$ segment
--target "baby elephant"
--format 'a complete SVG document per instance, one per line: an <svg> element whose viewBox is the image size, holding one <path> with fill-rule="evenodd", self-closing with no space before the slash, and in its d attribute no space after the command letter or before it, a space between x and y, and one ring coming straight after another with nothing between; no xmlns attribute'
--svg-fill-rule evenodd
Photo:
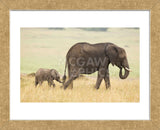
<svg viewBox="0 0 160 130"><path fill-rule="evenodd" d="M62 83L60 80L60 76L58 72L54 69L47 69L42 68L38 69L38 70L35 74L35 88L38 84L42 85L43 81L48 81L48 85L51 86L52 84L54 88L55 86L55 85L53 81L54 80L58 81L58 82Z"/></svg>

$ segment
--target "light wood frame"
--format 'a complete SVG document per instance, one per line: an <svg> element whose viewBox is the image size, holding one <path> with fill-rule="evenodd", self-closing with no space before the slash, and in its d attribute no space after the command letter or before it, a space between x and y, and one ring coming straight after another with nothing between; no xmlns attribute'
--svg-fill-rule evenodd
<svg viewBox="0 0 160 130"><path fill-rule="evenodd" d="M160 79L159 81L160 73L160 66L159 68L160 60L159 52L160 44L160 0L98 0L39 0L0 0L0 129L9 129L13 130L24 129L58 129L60 130L65 129L65 130L69 129L78 130L78 129L85 130L90 130L88 129L95 130L105 130L112 129L116 130L121 129L127 130L130 129L134 130L135 129L145 129L156 130L160 129L160 84ZM75 120L69 121L21 121L23 120L15 121L11 121L9 117L10 117L9 109L10 109L9 95L10 93L9 89L10 81L10 68L9 70L10 62L10 53L9 51L10 47L9 40L9 35L10 10L149 10L150 12L150 72L150 105L151 111L150 115L151 119L148 121L73 121Z"/></svg>

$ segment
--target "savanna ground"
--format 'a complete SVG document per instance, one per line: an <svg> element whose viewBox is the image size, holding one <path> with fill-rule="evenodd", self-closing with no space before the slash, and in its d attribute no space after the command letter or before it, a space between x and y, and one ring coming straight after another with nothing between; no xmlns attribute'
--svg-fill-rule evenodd
<svg viewBox="0 0 160 130"><path fill-rule="evenodd" d="M72 28L59 29L47 28L21 28L21 92L21 102L139 102L140 93L139 89L139 29L133 28L109 28L106 30L99 30ZM42 85L35 88L34 83L34 76L28 75L28 74L36 72L39 68L54 68L63 76L64 69L65 63L65 57L68 50L73 45L78 42L86 42L93 43L108 42L112 42L126 50L127 55L130 67L132 71L126 80L121 80L119 77L119 69L115 66L110 65L109 67L111 84L111 88L106 90L105 85L103 80L99 90L95 90L94 86L96 82L96 77L97 73L89 75L85 75L75 80L74 83L73 89L68 89L64 90L60 88L61 84L55 81L56 86L55 88L47 86L49 85L45 81Z"/></svg>

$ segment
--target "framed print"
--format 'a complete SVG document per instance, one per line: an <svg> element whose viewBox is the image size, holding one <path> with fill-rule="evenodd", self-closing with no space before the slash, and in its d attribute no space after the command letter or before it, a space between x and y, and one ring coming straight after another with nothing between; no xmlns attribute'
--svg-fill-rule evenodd
<svg viewBox="0 0 160 130"><path fill-rule="evenodd" d="M35 12L29 11L10 11L10 46L12 46L10 50L10 83L11 81L10 90L10 120L17 120L21 119L26 120L36 119L45 120L108 120L110 119L115 120L119 119L124 120L129 119L133 120L137 119L142 120L149 120L149 66L141 67L149 63L149 11L63 11L33 11ZM94 113L100 106L101 112ZM27 19L32 19L32 22L26 23ZM107 39L113 42L102 42ZM16 21L17 17L21 17L21 20ZM137 115L133 114L132 111L137 111ZM100 77L105 79L100 83ZM69 76L63 81L68 72ZM114 114L110 111L114 109ZM73 22L72 17L76 18ZM25 113L25 111L30 111L29 113ZM66 113L75 113L69 115ZM18 42L17 46L13 45ZM119 106L119 110L115 109ZM119 114L123 112L123 116ZM120 20L119 21L114 23L114 21ZM125 71L124 74L120 71ZM32 110L27 109L32 107ZM15 57L21 57L19 59ZM68 83L72 80L72 83ZM43 114L37 114L43 112ZM77 111L83 111L78 113Z"/></svg>
<svg viewBox="0 0 160 130"><path fill-rule="evenodd" d="M99 2L95 1L79 2L79 5L72 1L59 3L58 1L29 1L25 2L19 1L14 2L12 1L3 1L0 3L1 27L1 74L1 114L0 128L3 129L94 129L117 129L120 127L123 129L159 129L159 112L158 63L158 57L159 21L159 7L160 3L156 1L144 2L141 5L139 1L131 2L115 2L103 1Z"/></svg>

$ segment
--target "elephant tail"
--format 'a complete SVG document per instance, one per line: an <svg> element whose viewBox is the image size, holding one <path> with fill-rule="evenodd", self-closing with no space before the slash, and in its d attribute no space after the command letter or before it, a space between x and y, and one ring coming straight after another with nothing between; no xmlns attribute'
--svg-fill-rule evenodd
<svg viewBox="0 0 160 130"><path fill-rule="evenodd" d="M63 84L65 82L66 78L66 73L67 63L68 65L67 61L67 59L65 65L64 75L62 79L63 79Z"/></svg>

